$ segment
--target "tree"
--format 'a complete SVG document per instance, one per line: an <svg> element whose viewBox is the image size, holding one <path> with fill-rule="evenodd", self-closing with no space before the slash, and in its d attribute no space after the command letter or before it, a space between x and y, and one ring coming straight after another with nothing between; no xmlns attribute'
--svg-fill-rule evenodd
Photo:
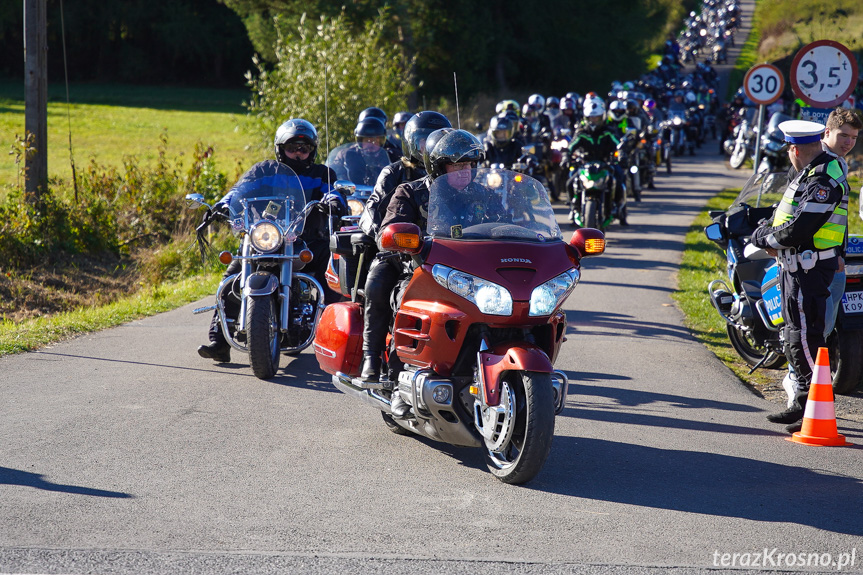
<svg viewBox="0 0 863 575"><path fill-rule="evenodd" d="M410 85L407 73L408 66L397 53L385 49L383 42L384 14L380 13L376 18L366 24L361 34L353 34L343 14L333 17L322 16L318 21L302 18L293 35L286 35L276 26L277 35L274 47L275 62L271 67L255 57L256 74L247 73L247 81L253 92L252 100L247 103L254 131L259 134L261 143L269 147L277 126L291 118L304 118L317 126L322 149L331 148L351 140L359 112L369 106L380 106L390 115L405 108Z"/></svg>

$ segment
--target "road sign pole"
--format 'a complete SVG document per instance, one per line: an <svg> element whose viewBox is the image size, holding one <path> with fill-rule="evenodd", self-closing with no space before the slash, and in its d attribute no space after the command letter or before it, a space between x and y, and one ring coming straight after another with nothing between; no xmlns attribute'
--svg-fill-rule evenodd
<svg viewBox="0 0 863 575"><path fill-rule="evenodd" d="M762 128L763 130L765 105L760 103L759 108L757 123L756 129L757 127L754 155L754 169L753 173L757 175L760 162L761 150Z"/></svg>

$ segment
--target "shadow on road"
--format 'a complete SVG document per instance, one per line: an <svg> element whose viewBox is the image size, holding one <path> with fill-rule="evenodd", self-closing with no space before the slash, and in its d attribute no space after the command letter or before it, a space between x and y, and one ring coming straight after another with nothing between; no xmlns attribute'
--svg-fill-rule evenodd
<svg viewBox="0 0 863 575"><path fill-rule="evenodd" d="M68 485L53 483L45 480L43 475L4 467L0 467L0 485L17 485L31 487L47 491L52 491L80 495L115 498L133 498L134 496L130 494L119 492L96 489L72 485Z"/></svg>
<svg viewBox="0 0 863 575"><path fill-rule="evenodd" d="M582 337L593 335L599 336L648 338L667 337L690 341L695 341L689 330L686 327L653 322L637 321L633 316L599 311L577 310L566 310L567 326L567 334L577 334Z"/></svg>
<svg viewBox="0 0 863 575"><path fill-rule="evenodd" d="M857 502L863 483L860 479L834 474L827 470L816 470L727 455L683 450L673 450L595 439L571 437L555 437L551 455L540 475L525 488L582 498L724 517L733 517L773 523L778 522L806 525L827 531L861 536L863 531ZM667 420L663 425L675 425Z"/></svg>
<svg viewBox="0 0 863 575"><path fill-rule="evenodd" d="M759 408L743 404L707 399L696 398L679 395L652 392L635 389L577 384L569 383L569 395L573 395L577 399L591 396L612 399L616 405L632 407L647 405L658 402L664 403L677 408L714 409L727 411L746 412L761 412ZM604 374L597 374L578 372L567 372L567 376L573 381L585 382L593 379L599 381L607 379L630 379L618 376L614 377L609 377Z"/></svg>

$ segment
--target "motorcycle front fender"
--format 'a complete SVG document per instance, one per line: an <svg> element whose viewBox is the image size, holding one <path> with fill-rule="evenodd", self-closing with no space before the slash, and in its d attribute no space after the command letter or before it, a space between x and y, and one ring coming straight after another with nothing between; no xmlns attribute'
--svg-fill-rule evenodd
<svg viewBox="0 0 863 575"><path fill-rule="evenodd" d="M551 361L546 353L536 345L521 341L501 343L489 350L478 352L483 385L480 391L483 395L483 400L486 405L495 406L500 403L500 383L504 373L508 371L527 371L543 373L553 373L554 371Z"/></svg>
<svg viewBox="0 0 863 575"><path fill-rule="evenodd" d="M279 279L274 275L267 272L255 272L248 277L243 292L243 297L251 297L271 295L279 288Z"/></svg>

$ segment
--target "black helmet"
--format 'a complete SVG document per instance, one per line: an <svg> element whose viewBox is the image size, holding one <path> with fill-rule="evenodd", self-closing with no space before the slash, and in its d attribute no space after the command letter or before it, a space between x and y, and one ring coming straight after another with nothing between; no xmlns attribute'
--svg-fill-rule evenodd
<svg viewBox="0 0 863 575"><path fill-rule="evenodd" d="M423 164L423 155L427 139L431 133L442 128L451 128L451 123L444 115L434 111L420 111L408 120L404 130L402 141L403 156L419 164Z"/></svg>
<svg viewBox="0 0 863 575"><path fill-rule="evenodd" d="M399 112L394 115L393 122L393 126L395 127L401 124L403 127L413 115L409 112Z"/></svg>
<svg viewBox="0 0 863 575"><path fill-rule="evenodd" d="M308 166L314 161L318 144L318 136L315 127L309 122L303 119L290 119L282 124L277 130L274 140L274 147L276 159L282 163L288 163L288 159L284 154L282 150L282 145L289 142L303 143L307 143L313 147L308 157L304 162Z"/></svg>
<svg viewBox="0 0 863 575"><path fill-rule="evenodd" d="M361 138L374 138L379 140L379 145L383 146L386 135L386 129L384 124L379 118L373 117L367 117L359 121L355 128L354 133L357 142L359 143Z"/></svg>
<svg viewBox="0 0 863 575"><path fill-rule="evenodd" d="M427 153L425 157L426 170L431 179L435 179L444 173L446 165L467 162L477 163L483 159L484 155L482 144L473 134L464 130L453 130L442 135L434 144L430 152L427 140ZM433 137L436 132L429 136L429 140Z"/></svg>
<svg viewBox="0 0 863 575"><path fill-rule="evenodd" d="M514 136L517 127L510 117L503 115L499 115L492 118L490 121L488 133L491 137L495 145L499 147L505 146Z"/></svg>
<svg viewBox="0 0 863 575"><path fill-rule="evenodd" d="M388 117L386 113L381 109L376 107L370 107L365 109L359 114L358 121L359 122L369 117L379 118L386 127Z"/></svg>

